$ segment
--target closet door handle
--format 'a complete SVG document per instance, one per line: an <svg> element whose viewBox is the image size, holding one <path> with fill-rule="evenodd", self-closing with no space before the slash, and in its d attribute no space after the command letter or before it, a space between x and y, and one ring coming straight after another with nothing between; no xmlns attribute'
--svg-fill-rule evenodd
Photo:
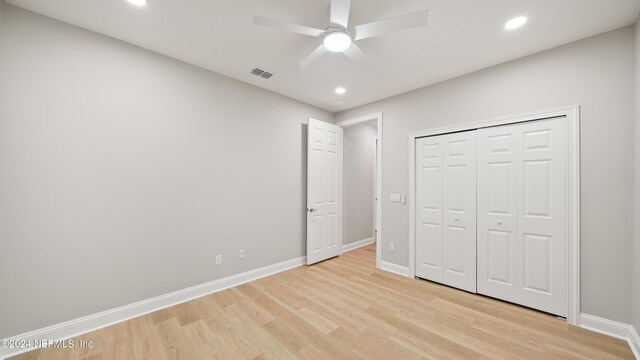
<svg viewBox="0 0 640 360"><path fill-rule="evenodd" d="M459 217L454 217L454 221L457 221L455 222L459 221Z"/></svg>
<svg viewBox="0 0 640 360"><path fill-rule="evenodd" d="M498 226L502 225L502 220L497 220L497 224Z"/></svg>

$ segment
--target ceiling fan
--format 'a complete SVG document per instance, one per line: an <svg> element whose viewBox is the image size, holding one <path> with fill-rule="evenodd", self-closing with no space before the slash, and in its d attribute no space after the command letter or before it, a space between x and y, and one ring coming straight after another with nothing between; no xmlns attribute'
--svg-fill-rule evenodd
<svg viewBox="0 0 640 360"><path fill-rule="evenodd" d="M322 39L322 43L297 65L302 70L318 59L328 51L342 53L357 64L364 71L370 71L374 66L354 42L360 40L382 35L394 32L426 25L428 12L425 10L384 20L358 25L348 29L348 22L351 0L331 0L330 13L330 25L323 30L303 25L292 24L278 20L258 16L254 16L253 23Z"/></svg>

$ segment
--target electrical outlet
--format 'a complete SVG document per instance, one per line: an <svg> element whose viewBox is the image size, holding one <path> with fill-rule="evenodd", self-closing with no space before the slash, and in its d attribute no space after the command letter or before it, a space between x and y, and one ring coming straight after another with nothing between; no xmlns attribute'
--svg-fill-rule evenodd
<svg viewBox="0 0 640 360"><path fill-rule="evenodd" d="M222 263L222 255L217 255L215 259L216 263L216 265L221 265Z"/></svg>
<svg viewBox="0 0 640 360"><path fill-rule="evenodd" d="M394 242L390 242L389 245L389 249L390 251L394 251L395 250L395 246Z"/></svg>
<svg viewBox="0 0 640 360"><path fill-rule="evenodd" d="M242 249L240 250L239 251L239 259L244 259L245 255L245 251L246 250Z"/></svg>

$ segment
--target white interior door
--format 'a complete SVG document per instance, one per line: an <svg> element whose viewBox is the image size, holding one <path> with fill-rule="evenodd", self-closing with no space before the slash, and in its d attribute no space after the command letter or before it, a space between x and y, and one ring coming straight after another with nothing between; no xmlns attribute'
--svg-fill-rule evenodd
<svg viewBox="0 0 640 360"><path fill-rule="evenodd" d="M442 257L442 243L443 233L442 229L443 219L443 148L444 136L435 136L416 139L415 151L416 171L416 227L415 231L416 237L416 276L429 280L439 282L443 282Z"/></svg>
<svg viewBox="0 0 640 360"><path fill-rule="evenodd" d="M443 283L458 288L472 292L476 292L476 131L470 131L446 135L444 141L443 169L444 173L443 228Z"/></svg>
<svg viewBox="0 0 640 360"><path fill-rule="evenodd" d="M516 126L501 126L478 130L477 139L478 162L477 185L477 200L478 204L477 225L478 230L477 241L478 280L477 287L478 292L500 298L516 300L518 287L517 274L518 270L517 223L518 212L517 207L517 147L518 130Z"/></svg>
<svg viewBox="0 0 640 360"><path fill-rule="evenodd" d="M478 130L478 272L477 287L479 293L495 297L566 317L568 309L567 299L567 244L567 162L566 123L563 117L513 125L482 129Z"/></svg>
<svg viewBox="0 0 640 360"><path fill-rule="evenodd" d="M475 150L476 143L474 131L416 139L416 276L473 292L476 290L476 158Z"/></svg>
<svg viewBox="0 0 640 360"><path fill-rule="evenodd" d="M342 170L343 148L343 131L341 127L309 118L308 130L307 169L307 264L312 264L341 254L342 238L342 189L343 177Z"/></svg>

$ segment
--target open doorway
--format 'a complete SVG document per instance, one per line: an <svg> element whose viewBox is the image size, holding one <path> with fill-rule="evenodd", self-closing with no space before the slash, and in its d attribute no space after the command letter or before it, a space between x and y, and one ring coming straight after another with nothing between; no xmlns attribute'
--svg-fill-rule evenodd
<svg viewBox="0 0 640 360"><path fill-rule="evenodd" d="M382 170L381 166L382 142L382 113L378 113L335 123L343 129L343 218L342 247L343 251L347 251L374 243L376 250L376 267L380 267L381 219L381 178Z"/></svg>

